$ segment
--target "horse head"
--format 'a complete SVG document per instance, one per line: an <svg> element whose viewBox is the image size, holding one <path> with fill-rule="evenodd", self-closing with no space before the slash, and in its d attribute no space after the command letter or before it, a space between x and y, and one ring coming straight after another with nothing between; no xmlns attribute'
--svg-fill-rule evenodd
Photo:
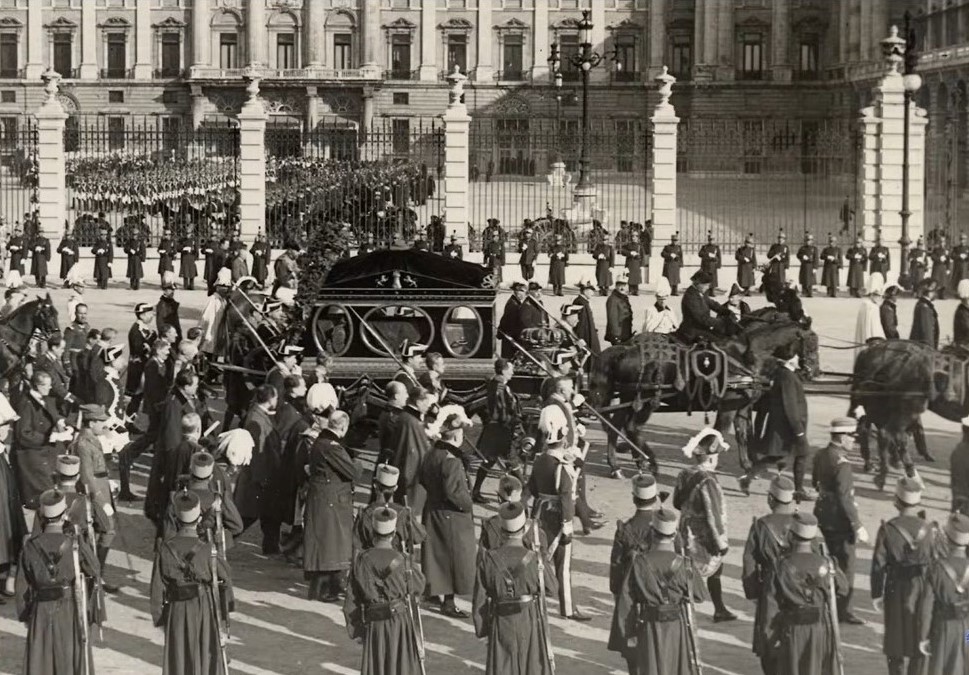
<svg viewBox="0 0 969 675"><path fill-rule="evenodd" d="M776 349L783 346L794 345L800 358L799 373L806 382L812 380L820 374L819 343L817 335L811 330L781 314L785 319L771 321L746 333L747 341L747 353L744 360L749 364L755 366L755 370L766 375L775 362L771 357Z"/></svg>
<svg viewBox="0 0 969 675"><path fill-rule="evenodd" d="M37 296L38 305L33 317L33 327L38 330L43 334L48 336L59 332L58 313L49 293L44 297Z"/></svg>

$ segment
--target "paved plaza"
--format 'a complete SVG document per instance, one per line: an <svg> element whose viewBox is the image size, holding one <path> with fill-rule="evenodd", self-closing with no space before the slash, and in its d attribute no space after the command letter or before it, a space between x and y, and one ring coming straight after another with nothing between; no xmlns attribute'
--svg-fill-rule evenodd
<svg viewBox="0 0 969 675"><path fill-rule="evenodd" d="M258 532L249 531L230 554L236 592L236 613L232 615L230 652L233 672L252 674L340 673L357 673L361 647L346 636L341 606L307 601L301 570L260 554ZM581 625L559 619L551 602L552 635L559 674L626 673L622 659L605 649L614 600L608 591L608 561L615 520L630 514L629 482L610 479L604 461L603 435L598 427L589 431L593 445L589 487L590 503L607 514L607 526L590 536L579 538L575 547L574 582L579 605L594 617L590 624ZM120 595L108 596L104 641L94 649L98 673L155 672L161 665L163 632L151 624L148 599L153 534L138 504L120 506L121 533L109 558L107 578L124 586ZM754 484L752 497L744 498L738 490L736 452L730 451L720 463L729 519L730 545L724 577L727 604L742 617L736 623L713 625L710 604L698 607L701 653L706 673L736 675L760 672L749 646L754 605L743 598L740 577L742 548L752 516L766 514L766 481ZM426 612L424 621L430 673L474 672L484 670L486 644L474 636L471 622L445 618L435 612ZM842 627L847 672L856 675L882 675L886 666L880 651L883 627L867 596L871 545L859 546L855 609L868 625ZM852 339L859 300L816 298L804 300L822 340L822 366L829 371L849 371L853 352L839 348ZM958 438L959 426L927 413L924 421L935 464L918 466L927 484L925 503L931 518L942 519L949 502L947 457ZM678 448L704 422L702 414L655 416L650 441L659 454L662 484L670 486L684 459ZM113 326L125 332L132 321L131 307L138 301L154 301L159 294L155 287L135 292L117 286L107 291L87 290L92 326ZM0 608L0 673L20 673L25 627L17 621L10 601ZM881 520L893 514L890 495L875 491L870 475L859 475L856 482L858 502L864 523L873 536ZM844 397L811 397L809 434L813 447L824 445L828 420L845 412L847 403ZM203 292L178 291L184 326L194 324L206 297ZM938 302L944 338L948 333L956 301ZM899 312L903 332L909 329L914 301L901 300ZM136 492L143 492L150 457L142 457ZM631 298L637 317L641 317L651 295ZM604 326L604 297L592 301L599 326ZM51 292L63 316L66 293L57 289ZM545 298L550 309L571 298ZM359 455L370 468L373 446ZM494 509L477 506L476 517L489 516ZM356 494L357 503L368 501L362 484ZM493 494L496 482L489 480L484 491ZM753 307L763 306L763 298L752 298Z"/></svg>

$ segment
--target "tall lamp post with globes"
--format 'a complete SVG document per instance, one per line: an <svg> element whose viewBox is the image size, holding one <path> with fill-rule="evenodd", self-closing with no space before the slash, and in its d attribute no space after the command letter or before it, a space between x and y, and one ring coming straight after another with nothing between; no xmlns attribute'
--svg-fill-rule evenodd
<svg viewBox="0 0 969 675"><path fill-rule="evenodd" d="M900 256L900 273L899 282L902 287L908 288L911 282L909 278L907 258L911 240L909 235L910 203L910 149L911 137L910 124L912 103L917 91L921 88L922 78L916 71L918 56L915 32L911 25L911 13L906 11L904 17L904 39L897 41L895 47L903 50L900 56L903 60L904 109L903 118L902 200L900 214L901 221Z"/></svg>
<svg viewBox="0 0 969 675"><path fill-rule="evenodd" d="M568 56L571 64L581 71L583 99L582 104L582 124L579 180L573 192L575 200L594 198L596 190L590 176L589 144L590 136L589 95L590 73L602 60L602 56L593 50L591 10L584 10L579 25L579 53Z"/></svg>
<svg viewBox="0 0 969 675"><path fill-rule="evenodd" d="M554 136L553 160L551 168L554 175L561 176L564 172L564 163L560 152L561 134L561 108L563 93L563 76L560 69L561 59L559 44L554 42L551 46L551 55L547 59L555 90L556 109L555 122L556 126Z"/></svg>

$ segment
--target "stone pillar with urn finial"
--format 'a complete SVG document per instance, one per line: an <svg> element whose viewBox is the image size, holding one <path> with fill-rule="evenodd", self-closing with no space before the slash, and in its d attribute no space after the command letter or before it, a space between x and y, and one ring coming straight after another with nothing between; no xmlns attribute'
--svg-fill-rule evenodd
<svg viewBox="0 0 969 675"><path fill-rule="evenodd" d="M66 192L64 132L67 115L58 99L60 74L48 68L43 74L45 99L35 115L37 122L37 194L40 231L50 238L57 239L63 235L66 216Z"/></svg>
<svg viewBox="0 0 969 675"><path fill-rule="evenodd" d="M266 197L265 181L266 171L265 148L265 134L267 115L263 102L259 95L259 77L255 68L247 68L244 76L247 83L246 90L248 98L238 114L239 130L239 187L240 233L243 241L251 241L261 229L265 219Z"/></svg>
<svg viewBox="0 0 969 675"><path fill-rule="evenodd" d="M469 192L469 137L471 119L464 101L464 87L467 77L459 72L459 68L456 64L447 79L449 86L449 105L442 116L444 124L444 213L440 214L445 222L448 235L455 234L463 245L468 246Z"/></svg>
<svg viewBox="0 0 969 675"><path fill-rule="evenodd" d="M670 101L673 86L677 80L669 72L667 66L663 66L661 72L655 79L660 97L651 117L653 133L652 148L652 164L650 172L650 193L652 201L651 215L654 231L653 241L668 241L672 234L677 231L677 136L680 119ZM650 267L657 269L661 262L658 254L662 247L653 246L656 259L650 261Z"/></svg>

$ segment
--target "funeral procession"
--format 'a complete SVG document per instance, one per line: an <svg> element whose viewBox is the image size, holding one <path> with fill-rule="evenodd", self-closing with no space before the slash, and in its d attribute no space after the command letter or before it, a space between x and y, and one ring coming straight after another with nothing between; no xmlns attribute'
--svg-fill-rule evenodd
<svg viewBox="0 0 969 675"><path fill-rule="evenodd" d="M454 675L969 675L969 0L0 0L0 675L229 675Z"/></svg>

